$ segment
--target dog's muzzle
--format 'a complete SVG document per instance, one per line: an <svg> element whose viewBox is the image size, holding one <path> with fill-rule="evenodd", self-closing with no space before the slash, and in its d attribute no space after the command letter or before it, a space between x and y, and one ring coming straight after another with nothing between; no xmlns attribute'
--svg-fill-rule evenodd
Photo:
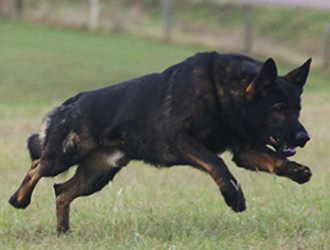
<svg viewBox="0 0 330 250"><path fill-rule="evenodd" d="M287 157L295 155L297 146L302 147L304 147L306 143L311 139L306 131L302 131L297 133L296 132L294 139L295 139L294 143L294 147L293 145L290 145L286 142L280 141L279 139L272 136L269 137L269 144L273 146L277 152Z"/></svg>

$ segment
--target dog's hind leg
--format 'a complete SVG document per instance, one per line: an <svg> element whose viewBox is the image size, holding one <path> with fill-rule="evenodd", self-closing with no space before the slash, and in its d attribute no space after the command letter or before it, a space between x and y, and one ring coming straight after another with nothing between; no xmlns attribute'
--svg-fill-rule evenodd
<svg viewBox="0 0 330 250"><path fill-rule="evenodd" d="M32 162L31 168L30 168L17 191L11 197L9 200L10 204L17 208L26 208L30 204L31 198L32 193L34 189L41 177L39 170L40 160L42 152L40 139L39 134L32 134L27 141L27 146Z"/></svg>
<svg viewBox="0 0 330 250"><path fill-rule="evenodd" d="M100 190L111 181L121 168L128 164L129 160L124 155L124 153L118 150L115 150L111 152L93 152L82 162L78 166L74 176L66 182L59 184L55 184L54 186L56 197L57 230L58 233L65 232L70 229L69 219L70 207L70 203L76 198L80 196L88 196Z"/></svg>
<svg viewBox="0 0 330 250"><path fill-rule="evenodd" d="M62 161L55 159L56 160L51 160L48 155L43 154L41 158L32 162L32 166L26 174L20 186L17 190L11 197L8 202L15 207L25 209L30 203L32 194L37 184L42 177L53 177L67 170L73 164Z"/></svg>
<svg viewBox="0 0 330 250"><path fill-rule="evenodd" d="M30 168L17 191L13 194L9 200L10 204L17 208L25 208L30 204L32 193L35 187L41 178L42 177L39 170L40 170L40 160L36 160L32 162L32 164L31 168Z"/></svg>
<svg viewBox="0 0 330 250"><path fill-rule="evenodd" d="M32 193L34 189L41 177L39 170L39 166L41 154L42 151L40 141L39 134L32 134L27 141L27 145L30 155L32 161L32 165L25 177L20 187L15 193L9 200L10 204L17 208L26 208L30 203Z"/></svg>

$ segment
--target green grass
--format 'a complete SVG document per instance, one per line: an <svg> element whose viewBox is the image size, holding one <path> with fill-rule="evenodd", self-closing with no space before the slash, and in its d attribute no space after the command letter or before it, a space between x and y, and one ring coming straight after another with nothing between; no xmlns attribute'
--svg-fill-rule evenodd
<svg viewBox="0 0 330 250"><path fill-rule="evenodd" d="M29 166L29 160L25 144L26 139L30 134L39 130L39 124L44 114L53 106L80 91L99 87L151 72L160 71L196 52L199 48L188 48L141 40L123 35L91 34L66 30L24 25L0 21L0 173L0 249L299 249L330 249L330 170L328 166L330 138L328 131L330 120L327 116L330 111L328 77L327 73L313 70L303 98L304 109L301 117L313 140L304 149L300 149L294 159L310 166L314 174L310 182L301 186L288 180L261 173L252 173L235 167L230 160L230 156L225 153L224 157L234 175L240 180L248 203L248 211L238 214L232 212L225 204L211 177L188 167L173 168L168 170L158 170L137 162L132 163L119 174L113 183L94 195L74 201L71 210L71 222L72 230L68 235L58 238L55 231L56 223L53 183L61 182L70 177L73 172L54 178L43 179L37 187L31 205L25 210L16 210L8 205L7 200L17 188ZM280 72L288 71L284 65Z"/></svg>
<svg viewBox="0 0 330 250"><path fill-rule="evenodd" d="M169 46L150 41L146 41L123 35L92 34L55 29L44 27L23 26L1 20L0 27L0 34L6 34L0 37L1 50L0 67L1 80L0 91L0 102L20 102L24 99L24 102L48 101L53 99L69 97L79 91L96 88L155 71L161 71L167 66L175 63L193 54L197 50L175 46Z"/></svg>

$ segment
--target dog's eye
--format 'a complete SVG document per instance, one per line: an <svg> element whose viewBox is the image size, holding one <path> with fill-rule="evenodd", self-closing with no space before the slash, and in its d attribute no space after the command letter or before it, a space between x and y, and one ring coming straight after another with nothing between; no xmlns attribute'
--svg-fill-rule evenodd
<svg viewBox="0 0 330 250"><path fill-rule="evenodd" d="M283 103L277 103L279 104L275 104L273 107L273 110L278 113L286 113L287 109L285 104Z"/></svg>

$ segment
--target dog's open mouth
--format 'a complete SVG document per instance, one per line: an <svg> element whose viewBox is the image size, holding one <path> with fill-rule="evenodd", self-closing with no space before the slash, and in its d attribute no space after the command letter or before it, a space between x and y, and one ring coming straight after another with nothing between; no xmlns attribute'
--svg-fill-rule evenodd
<svg viewBox="0 0 330 250"><path fill-rule="evenodd" d="M270 145L274 147L276 151L285 156L290 157L288 156L293 156L296 152L296 151L295 147L290 147L285 141L284 143L280 142L280 140L272 136L270 136L269 139Z"/></svg>

